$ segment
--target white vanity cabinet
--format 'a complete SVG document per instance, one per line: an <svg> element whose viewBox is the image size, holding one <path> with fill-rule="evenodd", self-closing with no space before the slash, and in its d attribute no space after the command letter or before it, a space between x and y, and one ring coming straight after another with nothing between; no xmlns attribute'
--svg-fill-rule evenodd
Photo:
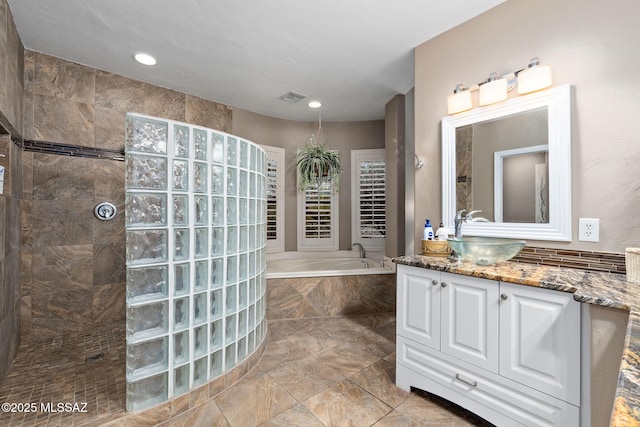
<svg viewBox="0 0 640 427"><path fill-rule="evenodd" d="M572 294L435 271L423 268L397 265L397 347L396 384L406 390L415 387L441 396L464 407L499 426L579 426L580 396L580 305L572 299Z"/></svg>

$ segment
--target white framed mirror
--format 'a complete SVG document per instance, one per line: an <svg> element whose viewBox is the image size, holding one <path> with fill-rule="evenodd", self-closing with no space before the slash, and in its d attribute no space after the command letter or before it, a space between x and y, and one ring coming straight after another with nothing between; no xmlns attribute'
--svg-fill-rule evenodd
<svg viewBox="0 0 640 427"><path fill-rule="evenodd" d="M464 223L463 235L506 237L533 240L571 241L571 85L565 85L510 99L501 103L442 118L442 206L443 222L452 235L455 212L461 209L484 211L476 215L490 220L490 222ZM505 158L518 158L509 167L513 171L504 176ZM523 206L532 206L523 212L511 213L523 210ZM513 193L525 199L512 198ZM496 169L501 169L501 175L496 175Z"/></svg>

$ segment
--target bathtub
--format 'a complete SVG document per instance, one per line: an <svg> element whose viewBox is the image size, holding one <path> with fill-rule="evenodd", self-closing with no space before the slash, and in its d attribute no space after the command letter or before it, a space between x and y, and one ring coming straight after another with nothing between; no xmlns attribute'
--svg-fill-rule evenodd
<svg viewBox="0 0 640 427"><path fill-rule="evenodd" d="M267 262L266 275L267 279L276 278L315 277L383 274L395 274L395 264L391 262L390 258L379 255L360 259L358 251L333 251L331 252L286 252L267 255Z"/></svg>

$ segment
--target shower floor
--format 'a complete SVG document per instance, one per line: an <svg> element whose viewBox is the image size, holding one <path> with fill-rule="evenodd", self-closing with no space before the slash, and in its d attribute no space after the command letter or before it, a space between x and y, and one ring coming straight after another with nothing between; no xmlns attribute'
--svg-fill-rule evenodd
<svg viewBox="0 0 640 427"><path fill-rule="evenodd" d="M422 392L407 393L394 386L395 358L395 316L387 314L344 317L275 320L269 322L269 343L260 362L239 382L207 401L166 421L166 413L132 420L125 410L125 345L124 330L110 330L88 335L73 335L57 338L46 343L21 347L8 375L0 385L0 403L37 404L37 412L0 413L0 426L100 426L114 421L114 425L189 425L247 427L256 426L332 426L352 425L377 427L419 425L459 427L492 425L449 402ZM57 402L86 403L86 412L51 412ZM43 411L40 404L53 404Z"/></svg>

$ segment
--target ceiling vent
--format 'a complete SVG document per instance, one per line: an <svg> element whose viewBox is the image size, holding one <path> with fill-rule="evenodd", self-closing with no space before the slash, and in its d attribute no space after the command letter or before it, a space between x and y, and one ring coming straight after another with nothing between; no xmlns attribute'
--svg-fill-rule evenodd
<svg viewBox="0 0 640 427"><path fill-rule="evenodd" d="M289 92L279 97L281 100L293 103L296 103L306 98L308 96L293 92Z"/></svg>

